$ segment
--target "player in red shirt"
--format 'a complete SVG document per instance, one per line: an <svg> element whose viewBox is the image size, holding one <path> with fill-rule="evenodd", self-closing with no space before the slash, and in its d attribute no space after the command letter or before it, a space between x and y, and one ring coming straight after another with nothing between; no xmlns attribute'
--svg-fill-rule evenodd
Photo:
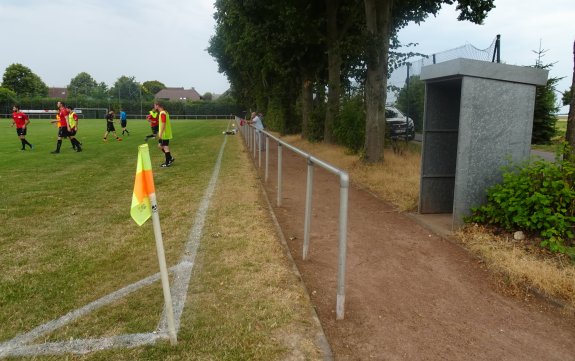
<svg viewBox="0 0 575 361"><path fill-rule="evenodd" d="M58 101L57 105L59 109L59 125L58 123L59 128L57 142L57 146L56 150L51 152L52 154L56 154L60 153L60 150L63 138L67 138L71 129L70 128L68 122L68 111L64 103ZM51 121L54 122L56 121Z"/></svg>
<svg viewBox="0 0 575 361"><path fill-rule="evenodd" d="M20 111L20 107L18 105L14 105L12 110L14 111L12 115L13 119L12 126L16 125L17 134L22 144L21 150L24 151L27 144L33 150L33 145L26 140L25 137L27 133L27 126L30 122L28 116L24 113Z"/></svg>
<svg viewBox="0 0 575 361"><path fill-rule="evenodd" d="M149 111L149 114L146 118L150 124L151 129L152 133L151 134L146 136L145 138L145 142L147 142L149 138L153 138L158 139L159 123L159 113L153 107L153 109Z"/></svg>

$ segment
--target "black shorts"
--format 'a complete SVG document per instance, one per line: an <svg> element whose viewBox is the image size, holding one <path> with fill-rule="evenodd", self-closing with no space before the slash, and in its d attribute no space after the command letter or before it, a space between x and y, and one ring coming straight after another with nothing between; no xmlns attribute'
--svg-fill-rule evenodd
<svg viewBox="0 0 575 361"><path fill-rule="evenodd" d="M59 127L58 133L58 137L60 138L64 138L68 137L68 132L67 127Z"/></svg>
<svg viewBox="0 0 575 361"><path fill-rule="evenodd" d="M107 131L110 132L115 132L115 130L114 123L112 122L107 122Z"/></svg>
<svg viewBox="0 0 575 361"><path fill-rule="evenodd" d="M27 133L27 128L17 128L16 131L18 136L25 136Z"/></svg>
<svg viewBox="0 0 575 361"><path fill-rule="evenodd" d="M169 144L170 140L168 139L159 139L158 142L161 146L169 146Z"/></svg>
<svg viewBox="0 0 575 361"><path fill-rule="evenodd" d="M152 134L158 134L159 130L159 125L155 125L157 126L151 126Z"/></svg>
<svg viewBox="0 0 575 361"><path fill-rule="evenodd" d="M124 128L127 126L127 121L121 121L121 127Z"/></svg>
<svg viewBox="0 0 575 361"><path fill-rule="evenodd" d="M75 136L77 132L77 130L73 129L75 130L72 130L68 131L68 135L71 136Z"/></svg>

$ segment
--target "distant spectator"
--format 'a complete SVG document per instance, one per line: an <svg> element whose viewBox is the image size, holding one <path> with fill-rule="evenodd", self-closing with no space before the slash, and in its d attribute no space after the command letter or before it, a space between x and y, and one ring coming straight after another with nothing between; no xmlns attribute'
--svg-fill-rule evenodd
<svg viewBox="0 0 575 361"><path fill-rule="evenodd" d="M264 129L263 123L261 118L260 115L261 113L257 114L256 112L252 112L251 119L252 120L247 121L249 125L250 124L251 124L255 127L256 131L256 141L260 150L265 150L264 138L261 133Z"/></svg>

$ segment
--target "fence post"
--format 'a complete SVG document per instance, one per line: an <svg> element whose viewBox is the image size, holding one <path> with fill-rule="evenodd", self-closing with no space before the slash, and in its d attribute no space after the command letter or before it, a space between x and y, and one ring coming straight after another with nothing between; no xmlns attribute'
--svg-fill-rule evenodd
<svg viewBox="0 0 575 361"><path fill-rule="evenodd" d="M307 176L306 195L305 212L304 229L304 239L302 257L303 261L307 259L309 247L310 229L311 223L312 203L313 181L314 164L310 158L308 158Z"/></svg>
<svg viewBox="0 0 575 361"><path fill-rule="evenodd" d="M269 168L269 137L266 136L266 140L265 157L265 182L266 184L268 180Z"/></svg>
<svg viewBox="0 0 575 361"><path fill-rule="evenodd" d="M257 140L258 136L255 127L252 127L253 131L253 157L254 161L256 157L257 145Z"/></svg>
<svg viewBox="0 0 575 361"><path fill-rule="evenodd" d="M345 273L346 263L347 241L347 223L348 199L349 177L347 173L340 173L340 201L339 224L339 246L338 269L338 282L337 293L336 316L336 320L344 320L345 302Z"/></svg>
<svg viewBox="0 0 575 361"><path fill-rule="evenodd" d="M262 147L262 141L263 133L259 132L257 133L258 153L258 168L261 169Z"/></svg>
<svg viewBox="0 0 575 361"><path fill-rule="evenodd" d="M281 143L278 143L278 168L277 175L278 179L277 180L277 206L280 207L282 202L282 151L283 147Z"/></svg>

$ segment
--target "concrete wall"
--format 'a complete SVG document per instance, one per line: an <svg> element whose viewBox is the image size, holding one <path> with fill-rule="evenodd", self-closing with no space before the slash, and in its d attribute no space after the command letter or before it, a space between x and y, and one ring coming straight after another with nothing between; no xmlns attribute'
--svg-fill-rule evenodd
<svg viewBox="0 0 575 361"><path fill-rule="evenodd" d="M511 161L520 162L529 159L535 92L535 85L545 85L547 80L547 70L491 63L466 59L458 59L422 68L421 78L426 84L419 213L453 213L453 226L457 227L463 223L463 217L469 214L471 208L485 203L486 188L501 181L502 173L501 168Z"/></svg>

